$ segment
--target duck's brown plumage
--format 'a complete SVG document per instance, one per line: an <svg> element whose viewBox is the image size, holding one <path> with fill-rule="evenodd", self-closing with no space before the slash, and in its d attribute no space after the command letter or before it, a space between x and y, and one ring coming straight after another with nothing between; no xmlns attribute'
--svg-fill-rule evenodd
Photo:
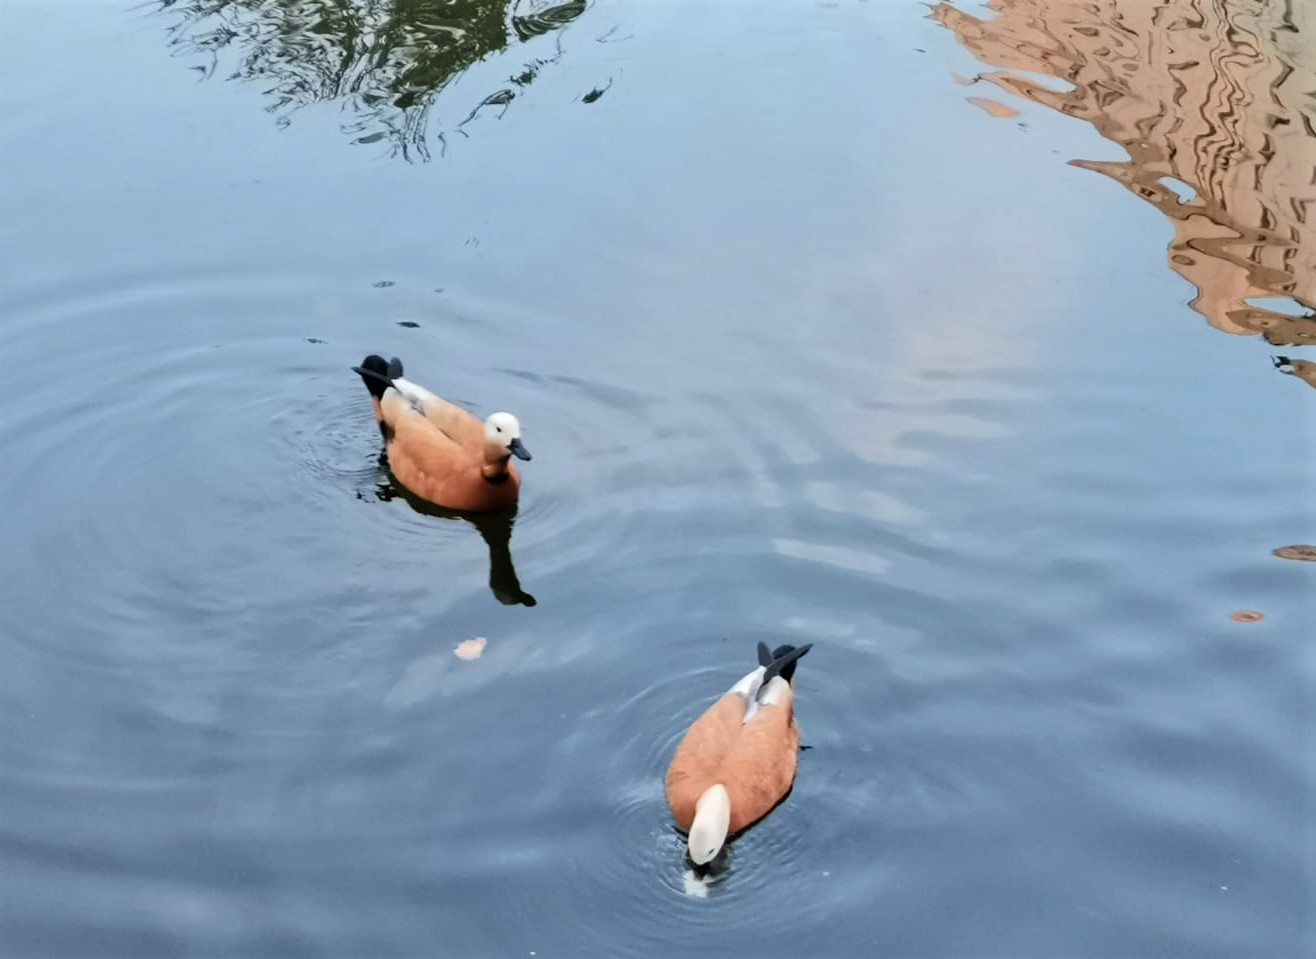
<svg viewBox="0 0 1316 959"><path fill-rule="evenodd" d="M486 441L485 424L463 409L398 378L398 386L383 384L371 361L379 358L369 356L362 368L356 368L371 389L375 420L381 425L389 467L399 483L416 496L449 509L471 512L500 510L517 503L521 479L506 447ZM413 395L405 397L399 387Z"/></svg>
<svg viewBox="0 0 1316 959"><path fill-rule="evenodd" d="M774 703L760 705L748 724L744 720L750 700L735 688L723 695L691 725L677 748L666 774L666 796L679 828L688 831L694 819L698 799L708 788L719 783L726 788L730 801L728 836L738 833L769 813L790 790L796 771L800 732L793 716L794 683L779 677L771 688ZM762 692L768 692L771 685L763 685Z"/></svg>

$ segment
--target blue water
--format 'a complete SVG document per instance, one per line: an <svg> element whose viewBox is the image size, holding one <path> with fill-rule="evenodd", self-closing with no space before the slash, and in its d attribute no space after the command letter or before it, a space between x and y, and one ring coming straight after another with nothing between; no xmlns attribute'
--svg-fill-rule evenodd
<svg viewBox="0 0 1316 959"><path fill-rule="evenodd" d="M950 76L986 69L917 3L765 4L604 0L531 22L497 6L396 3L429 37L388 46L403 79L366 105L331 84L335 52L364 35L327 18L318 32L280 18L317 4L228 3L228 22L269 21L215 56L170 39L216 28L196 7L6 0L0 7L0 441L6 453L0 595L0 949L5 957L525 956L1295 957L1316 951L1316 643L1316 564L1276 558L1274 548L1316 542L1316 392L1271 368L1271 353L1316 358L1308 342L1226 334L1189 306L1197 291L1166 264L1171 222L1112 179L1064 162L1124 156L1092 126L1016 97L1017 120L989 117ZM740 839L711 883L691 882L661 791L666 761L688 722L751 665L757 640L815 643L796 680L805 751L790 799ZM515 411L531 451L515 526L488 528L414 509L381 472L368 397L349 367L370 351L402 356L413 378L479 411ZM490 550L505 548L532 607L490 589ZM489 640L480 660L459 661L452 648L477 635ZM391 5L351 3L358 27ZM470 49L443 47L464 24ZM252 57L269 75L235 77Z"/></svg>

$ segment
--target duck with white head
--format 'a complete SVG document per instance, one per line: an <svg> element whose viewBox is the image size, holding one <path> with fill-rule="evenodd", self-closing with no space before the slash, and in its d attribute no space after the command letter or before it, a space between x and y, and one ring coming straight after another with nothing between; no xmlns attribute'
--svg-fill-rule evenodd
<svg viewBox="0 0 1316 959"><path fill-rule="evenodd" d="M482 422L467 411L403 377L402 361L372 354L352 370L360 375L372 397L372 408L384 442L384 455L396 479L408 491L426 501L454 510L473 512L493 511L517 503L521 478L511 458L528 461L532 458L522 441L520 423L512 413L495 412Z"/></svg>

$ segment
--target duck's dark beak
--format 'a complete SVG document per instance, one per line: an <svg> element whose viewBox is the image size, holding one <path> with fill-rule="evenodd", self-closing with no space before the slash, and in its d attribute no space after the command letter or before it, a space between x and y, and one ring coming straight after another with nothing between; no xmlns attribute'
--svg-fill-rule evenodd
<svg viewBox="0 0 1316 959"><path fill-rule="evenodd" d="M508 448L511 453L523 461L530 461L532 458L531 454L526 449L519 438L515 438L511 440Z"/></svg>

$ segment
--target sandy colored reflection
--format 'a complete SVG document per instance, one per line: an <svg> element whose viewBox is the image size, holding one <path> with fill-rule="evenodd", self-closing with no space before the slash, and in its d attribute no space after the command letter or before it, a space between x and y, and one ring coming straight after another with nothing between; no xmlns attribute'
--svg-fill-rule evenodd
<svg viewBox="0 0 1316 959"><path fill-rule="evenodd" d="M1270 309L1247 300L1282 297L1316 313L1316 4L1303 0L1055 0L990 0L980 17L946 2L935 4L930 15L983 62L1001 69L980 78L1036 103L1085 120L1128 152L1129 161L1070 161L1110 177L1169 216L1176 232L1169 249L1170 266L1199 290L1191 305L1219 330L1240 335L1261 334L1274 345L1316 344L1316 316ZM1074 89L1060 92L1012 71L1032 71L1067 81ZM1183 181L1196 195L1165 182L1165 177Z"/></svg>

